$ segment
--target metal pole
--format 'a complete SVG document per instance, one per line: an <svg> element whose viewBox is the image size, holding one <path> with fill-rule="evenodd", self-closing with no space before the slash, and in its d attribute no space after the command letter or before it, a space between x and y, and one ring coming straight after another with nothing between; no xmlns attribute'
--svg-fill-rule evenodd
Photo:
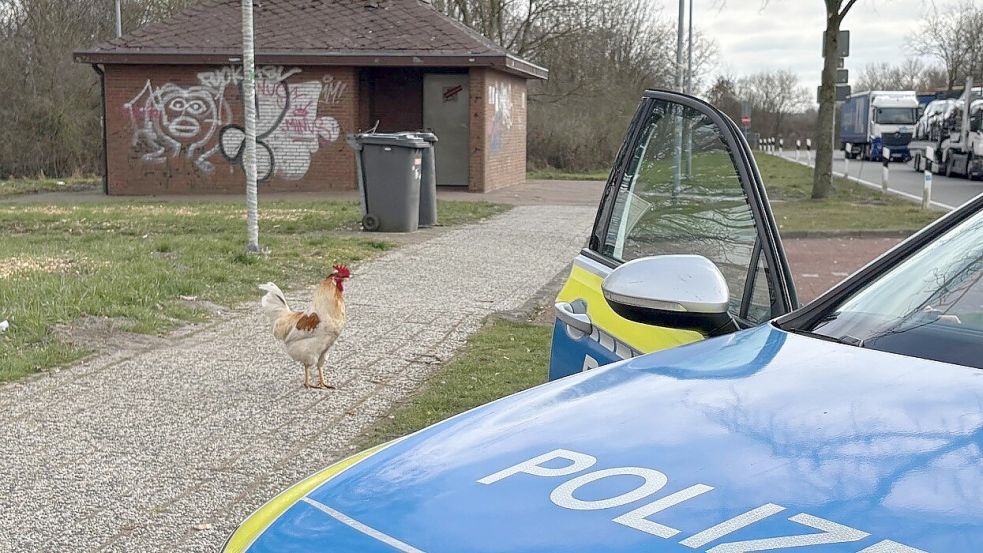
<svg viewBox="0 0 983 553"><path fill-rule="evenodd" d="M675 129L675 139L672 200L675 200L681 192L681 186L680 182L681 174L682 152L682 121L683 113L681 107L677 105L676 108L677 115ZM685 7L685 0L679 0L677 32L675 87L677 91L683 90L683 42Z"/></svg>
<svg viewBox="0 0 983 553"><path fill-rule="evenodd" d="M684 27L685 7L685 0L679 0L678 20L677 31L676 64L675 81L676 90L680 92L683 88L683 77L682 64Z"/></svg>
<svg viewBox="0 0 983 553"><path fill-rule="evenodd" d="M689 7L688 34L688 52L687 54L688 58L687 63L686 94L692 94L692 66L693 44L693 0L690 0Z"/></svg>
<svg viewBox="0 0 983 553"><path fill-rule="evenodd" d="M242 0L243 78L243 92L245 133L243 163L246 179L247 229L247 250L251 252L259 252L258 231L257 181L256 154L256 105L255 80L252 0Z"/></svg>
<svg viewBox="0 0 983 553"><path fill-rule="evenodd" d="M121 0L115 0L115 30L117 39L122 35L121 14Z"/></svg>
<svg viewBox="0 0 983 553"><path fill-rule="evenodd" d="M687 94L692 94L693 68L692 67L693 45L693 4L694 0L689 0L688 36L687 63L686 83L685 88ZM686 130L686 175L688 179L692 174L692 147L693 143L692 136L692 127Z"/></svg>

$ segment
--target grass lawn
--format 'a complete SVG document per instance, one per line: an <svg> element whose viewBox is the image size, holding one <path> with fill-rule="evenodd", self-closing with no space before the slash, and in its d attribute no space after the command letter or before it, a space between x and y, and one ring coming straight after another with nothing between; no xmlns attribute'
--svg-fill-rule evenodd
<svg viewBox="0 0 983 553"><path fill-rule="evenodd" d="M609 174L609 169L602 169L593 171L581 172L567 171L558 169L549 168L545 169L540 169L532 170L527 172L527 179L532 180L573 180L596 181L607 181Z"/></svg>
<svg viewBox="0 0 983 553"><path fill-rule="evenodd" d="M823 200L810 199L812 186L812 169L768 154L757 153L756 160L768 193L777 222L783 232L844 230L849 231L871 230L916 231L943 215L942 211L921 209L920 205L895 195L884 193L841 178L835 178L833 196Z"/></svg>
<svg viewBox="0 0 983 553"><path fill-rule="evenodd" d="M20 179L0 180L0 198L43 192L65 192L95 190L101 188L101 179L94 177L86 177L84 178L49 179Z"/></svg>
<svg viewBox="0 0 983 553"><path fill-rule="evenodd" d="M74 204L0 204L0 320L9 319L10 329L0 334L0 382L77 360L90 352L59 341L52 330L55 325L70 325L90 316L118 319L129 331L160 334L182 323L206 318L202 301L225 305L260 296L256 284L272 280L283 286L310 285L329 272L333 263L355 263L392 247L369 234L355 235L344 231L357 230L361 212L356 202L308 201L267 202L261 206L261 245L271 251L266 255L245 254L245 212L240 201L169 203L137 202ZM460 225L508 210L507 206L482 202L440 202L441 223Z"/></svg>
<svg viewBox="0 0 983 553"><path fill-rule="evenodd" d="M545 382L547 378L551 333L552 327L539 324L490 319L481 330L471 336L462 352L442 368L407 402L398 407L368 430L357 440L356 448L361 450L405 435L477 406Z"/></svg>

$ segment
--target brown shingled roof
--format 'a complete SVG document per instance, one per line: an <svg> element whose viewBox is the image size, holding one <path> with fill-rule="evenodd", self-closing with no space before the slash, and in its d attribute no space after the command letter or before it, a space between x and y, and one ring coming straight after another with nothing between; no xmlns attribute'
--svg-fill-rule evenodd
<svg viewBox="0 0 983 553"><path fill-rule="evenodd" d="M496 66L502 70L528 77L546 78L546 70L516 57L475 31L435 10L428 2L417 0L255 0L254 5L255 46L257 63L301 63L311 65L346 65L369 66L407 65L422 66ZM163 22L147 25L121 37L75 53L76 61L88 63L227 63L241 56L241 0L205 0L199 4L182 12Z"/></svg>

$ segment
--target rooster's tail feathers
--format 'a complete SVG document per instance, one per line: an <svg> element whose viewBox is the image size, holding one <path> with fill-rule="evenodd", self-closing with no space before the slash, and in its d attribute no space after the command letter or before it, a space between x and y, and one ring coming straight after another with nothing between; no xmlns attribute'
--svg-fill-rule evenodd
<svg viewBox="0 0 983 553"><path fill-rule="evenodd" d="M269 282L258 286L261 289L267 291L261 300L262 309L272 318L276 318L284 310L290 310L289 306L283 293L279 287L274 282Z"/></svg>

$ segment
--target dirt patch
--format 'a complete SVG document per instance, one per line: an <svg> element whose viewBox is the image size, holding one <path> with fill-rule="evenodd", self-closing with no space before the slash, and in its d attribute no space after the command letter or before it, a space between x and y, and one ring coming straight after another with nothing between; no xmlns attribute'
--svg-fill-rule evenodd
<svg viewBox="0 0 983 553"><path fill-rule="evenodd" d="M124 319L86 316L70 325L59 324L52 328L53 333L59 340L77 347L98 352L111 351L115 353L124 352L135 352L161 346L168 342L165 338L131 332L132 323Z"/></svg>
<svg viewBox="0 0 983 553"><path fill-rule="evenodd" d="M206 300L199 299L195 296L181 296L180 298L185 304L193 309L207 313L209 317L217 316L229 311L229 308L214 303Z"/></svg>
<svg viewBox="0 0 983 553"><path fill-rule="evenodd" d="M78 266L86 260L80 259L74 259L43 257L21 256L0 259L0 279L8 278L19 274L32 272L55 273L66 273L73 270L78 271Z"/></svg>

